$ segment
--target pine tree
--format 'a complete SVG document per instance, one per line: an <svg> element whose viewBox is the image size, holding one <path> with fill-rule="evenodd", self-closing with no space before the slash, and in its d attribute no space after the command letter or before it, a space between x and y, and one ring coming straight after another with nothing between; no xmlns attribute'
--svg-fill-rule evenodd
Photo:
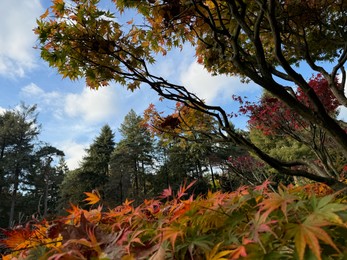
<svg viewBox="0 0 347 260"><path fill-rule="evenodd" d="M1 152L0 157L1 179L2 181L1 194L5 201L7 199L10 201L8 218L9 220L9 226L13 225L16 205L17 200L20 196L19 191L24 182L29 169L33 154L34 145L34 141L37 137L40 131L40 127L37 123L36 105L28 106L22 103L19 109L8 110L0 116L0 122L1 126L0 135Z"/></svg>
<svg viewBox="0 0 347 260"><path fill-rule="evenodd" d="M73 171L68 172L65 176L61 188L61 201L60 206L63 207L69 202L77 203L82 201L83 197L83 192L89 192L95 189L104 194L105 185L109 180L109 163L111 155L114 149L115 142L114 141L114 134L109 125L104 125L101 129L100 134L95 139L88 149L86 149L87 155L82 159L81 167Z"/></svg>
<svg viewBox="0 0 347 260"><path fill-rule="evenodd" d="M148 196L151 189L151 178L150 169L152 168L153 160L153 144L149 133L145 127L141 123L143 119L132 110L125 116L123 123L121 125L119 130L122 136L121 141L117 144L115 152L112 157L111 161L112 169L111 167L112 178L118 179L120 178L127 179L130 177L132 188L131 197L137 199ZM131 175L125 177L124 174ZM124 198L124 193L121 197Z"/></svg>
<svg viewBox="0 0 347 260"><path fill-rule="evenodd" d="M102 127L100 135L97 137L87 150L87 155L83 159L81 167L82 169L82 176L83 181L87 184L86 188L89 190L96 189L102 190L104 185L108 181L109 169L109 163L111 155L114 149L115 142L114 141L114 134L108 124Z"/></svg>

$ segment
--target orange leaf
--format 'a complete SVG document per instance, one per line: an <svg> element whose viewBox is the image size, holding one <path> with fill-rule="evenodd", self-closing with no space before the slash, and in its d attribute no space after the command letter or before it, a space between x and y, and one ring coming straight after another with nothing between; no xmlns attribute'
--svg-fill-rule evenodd
<svg viewBox="0 0 347 260"><path fill-rule="evenodd" d="M122 205L125 206L130 206L134 201L135 200L130 200L130 202L127 198L123 203Z"/></svg>
<svg viewBox="0 0 347 260"><path fill-rule="evenodd" d="M48 16L49 12L49 9L47 9L44 14L43 13L40 17L40 19L44 19Z"/></svg>
<svg viewBox="0 0 347 260"><path fill-rule="evenodd" d="M268 217L270 213L279 208L280 208L284 215L287 221L287 205L293 202L297 199L297 197L284 191L279 188L279 193L274 193L276 192L270 193L268 194L268 198L264 199L259 205L260 207L260 211L265 211L263 214L264 219Z"/></svg>
<svg viewBox="0 0 347 260"><path fill-rule="evenodd" d="M231 259L239 259L241 257L246 257L247 255L246 249L244 245L240 245L240 246L233 250L232 251L231 256L230 254Z"/></svg>
<svg viewBox="0 0 347 260"><path fill-rule="evenodd" d="M83 200L88 202L87 204L93 205L99 202L100 200L100 195L98 191L94 190L91 192L84 192L87 196L87 198Z"/></svg>
<svg viewBox="0 0 347 260"><path fill-rule="evenodd" d="M101 220L102 216L101 211L102 207L100 206L99 205L98 209L93 209L89 211L87 211L84 213L87 220L92 223L97 223Z"/></svg>
<svg viewBox="0 0 347 260"><path fill-rule="evenodd" d="M28 225L27 227L18 229L8 230L3 231L4 235L8 238L0 241L2 245L3 244L8 248L15 250L18 250L26 248L30 246L30 239L32 235L32 231L30 229Z"/></svg>
<svg viewBox="0 0 347 260"><path fill-rule="evenodd" d="M14 258L15 257L11 254L7 254L9 255L1 255L2 258L0 259L5 260L13 260Z"/></svg>
<svg viewBox="0 0 347 260"><path fill-rule="evenodd" d="M176 206L178 207L174 208L174 216L172 220L173 220L179 217L185 213L185 212L189 211L191 207L191 203L193 202L193 196L192 196L187 200L181 201L181 203Z"/></svg>
<svg viewBox="0 0 347 260"><path fill-rule="evenodd" d="M254 190L261 191L267 191L269 186L273 183L267 179L268 180L265 180L262 184L255 187Z"/></svg>

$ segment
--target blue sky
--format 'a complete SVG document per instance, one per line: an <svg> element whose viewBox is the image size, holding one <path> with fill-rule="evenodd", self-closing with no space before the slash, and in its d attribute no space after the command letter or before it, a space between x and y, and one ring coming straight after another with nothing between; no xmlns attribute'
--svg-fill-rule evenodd
<svg viewBox="0 0 347 260"><path fill-rule="evenodd" d="M109 124L116 134L118 141L120 136L117 130L124 117L133 108L139 115L147 108L150 103L159 104L163 108L169 110L175 106L172 102L159 102L157 94L145 86L134 92L127 91L124 87L113 84L97 91L88 89L85 85L84 80L73 82L62 78L39 57L39 51L34 49L36 38L32 30L36 24L35 20L41 15L50 4L50 0L1 0L0 7L0 16L3 20L0 24L0 111L15 107L22 101L29 105L37 104L39 114L38 119L42 126L42 132L39 139L52 145L64 151L69 168L73 169L77 167L84 154L84 149L88 147L99 133L101 128L105 124ZM260 89L253 84L242 85L238 78L221 76L215 77L210 76L202 67L195 62L193 50L189 48L182 52L176 50L163 58L159 58L154 68L157 74L176 83L182 84L210 104L224 106L229 111L233 105L230 97L234 94L251 97L259 97L261 93ZM245 127L245 120L233 122L241 127Z"/></svg>

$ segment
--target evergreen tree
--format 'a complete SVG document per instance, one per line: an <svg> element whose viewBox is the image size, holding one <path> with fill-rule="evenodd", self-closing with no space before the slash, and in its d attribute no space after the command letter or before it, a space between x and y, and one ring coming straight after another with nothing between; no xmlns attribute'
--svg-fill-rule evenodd
<svg viewBox="0 0 347 260"><path fill-rule="evenodd" d="M81 180L84 184L86 189L85 191L90 191L94 189L98 189L101 193L108 180L109 172L109 163L111 155L114 149L115 144L114 139L114 134L108 124L102 127L100 135L98 136L86 151L87 155L83 159L81 167L82 169Z"/></svg>
<svg viewBox="0 0 347 260"><path fill-rule="evenodd" d="M58 207L64 214L65 209L69 207L69 203L76 204L81 203L84 197L85 188L85 184L82 182L81 184L82 169L80 168L76 168L78 169L71 170L66 173L60 186L59 198L59 202Z"/></svg>
<svg viewBox="0 0 347 260"><path fill-rule="evenodd" d="M84 195L83 192L88 192L97 189L102 194L104 194L105 185L106 185L109 179L109 164L111 155L114 149L115 142L114 141L114 134L109 125L106 125L101 128L100 136L96 137L94 141L86 151L87 155L83 159L80 168L67 173L62 184L62 190L61 194L62 200L62 206L68 202L78 203L82 201Z"/></svg>
<svg viewBox="0 0 347 260"><path fill-rule="evenodd" d="M37 123L36 105L28 106L22 103L19 109L8 110L0 116L0 140L1 148L0 159L1 177L2 183L1 192L3 197L2 201L10 201L10 205L4 205L9 206L8 219L10 227L14 223L16 203L20 196L19 192L21 187L25 183L25 179L28 173L32 159L34 146L34 141L38 135L40 126Z"/></svg>
<svg viewBox="0 0 347 260"><path fill-rule="evenodd" d="M121 140L117 145L116 150L112 157L111 164L113 166L111 169L112 178L119 179L129 178L130 177L132 188L130 195L133 198L138 199L149 196L152 188L151 181L151 172L153 161L153 144L149 133L145 127L141 124L143 119L132 110L125 116L123 123L121 125L119 130L122 136ZM124 177L124 174L128 174L129 176Z"/></svg>
<svg viewBox="0 0 347 260"><path fill-rule="evenodd" d="M61 158L65 155L62 151L56 148L46 144L37 150L33 157L33 161L31 164L31 169L29 173L28 187L26 189L32 197L31 201L37 203L37 212L39 216L47 217L47 213L54 213L57 206L58 195L59 191L59 186L63 179L62 172L55 167L51 165L55 158Z"/></svg>
<svg viewBox="0 0 347 260"><path fill-rule="evenodd" d="M107 201L109 206L115 206L121 204L124 200L132 195L132 190L131 173L134 169L134 165L131 159L128 148L122 141L117 144L115 149L111 156L110 165L110 176L109 181L107 185L106 192Z"/></svg>

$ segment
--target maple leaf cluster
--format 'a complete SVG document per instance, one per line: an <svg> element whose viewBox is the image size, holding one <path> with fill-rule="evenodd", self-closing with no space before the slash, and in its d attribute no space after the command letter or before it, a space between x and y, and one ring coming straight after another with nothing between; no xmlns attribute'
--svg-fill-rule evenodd
<svg viewBox="0 0 347 260"><path fill-rule="evenodd" d="M175 111L171 114L164 116L162 111L158 111L154 104L150 104L149 106L144 112L143 126L147 128L150 133L154 136L160 136L164 140L171 140L169 139L180 137L184 139L194 139L193 137L198 133L207 133L213 131L213 120L211 116L205 114L199 110L193 109L189 106L189 103L185 104L181 102L176 102Z"/></svg>
<svg viewBox="0 0 347 260"><path fill-rule="evenodd" d="M266 135L272 135L280 132L293 131L299 131L307 127L307 122L291 108L287 106L279 99L266 93L265 92L259 103L252 103L248 101L243 101L239 96L233 96L233 100L239 102L241 106L239 112L242 114L246 114L250 115L249 124L250 126L260 130ZM308 83L311 88L316 94L329 114L336 115L339 102L333 94L329 87L329 83L320 73L310 79ZM306 93L299 87L297 89L297 93L291 92L299 101L307 107L307 109L312 109L312 105L309 100ZM340 87L340 84L336 81L336 85Z"/></svg>
<svg viewBox="0 0 347 260"><path fill-rule="evenodd" d="M72 204L67 217L59 217L52 221L39 222L3 231L5 238L1 242L11 253L3 255L3 259L118 259L216 259L306 259L314 257L318 259L340 259L347 253L347 246L345 245L347 217L344 213L347 209L344 196L337 194L332 194L328 187L320 184L301 186L280 186L276 192L270 191L271 181L267 181L256 187L242 187L232 193L210 192L204 197L200 196L194 198L185 192L195 184L182 185L176 195L169 186L157 199L146 200L139 207L134 207L131 201L126 200L123 204L111 209L104 209L99 195L96 191L85 193L87 197L85 201L91 206L88 211Z"/></svg>

